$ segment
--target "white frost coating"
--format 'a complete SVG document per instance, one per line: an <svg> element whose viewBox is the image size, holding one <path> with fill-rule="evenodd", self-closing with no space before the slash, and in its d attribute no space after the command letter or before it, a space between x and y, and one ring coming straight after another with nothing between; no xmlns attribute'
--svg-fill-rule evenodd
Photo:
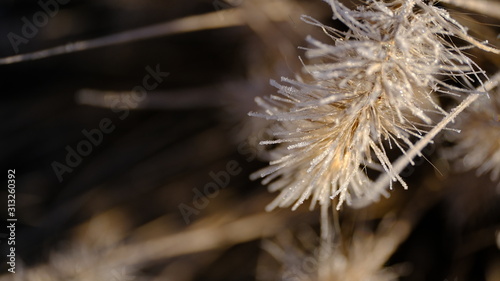
<svg viewBox="0 0 500 281"><path fill-rule="evenodd" d="M331 40L328 44L307 36L310 47L306 49L305 55L308 60L304 67L304 74L295 79L282 78L281 83L270 81L278 90L274 97L256 100L266 113L251 113L251 115L275 121L273 129L274 139L262 143L277 145L271 152L271 161L269 166L253 174L251 178L263 177L263 184L269 184L270 191L280 191L280 195L266 208L291 207L295 209L311 197L311 209L317 204L330 206L332 199L337 199L337 210L344 204L366 205L383 195L388 196L387 187L392 188L392 182L399 182L403 187L407 187L399 173L434 137L485 89L481 81L487 79L483 71L456 46L443 39L449 37L458 37L476 46L481 44L468 36L465 28L451 18L445 10L426 4L419 0L372 1L367 5L352 11L336 0L324 0L332 7L333 17L346 25L349 29L346 33L324 25L309 16L302 16L305 22L320 27ZM438 105L435 99L435 93L448 93L456 95L470 95L453 113L448 113ZM403 155L393 166L382 142L394 143ZM383 172L374 183L366 174L369 167L376 167ZM444 115L443 121L435 127L433 121L436 114ZM453 86L443 81L458 81L462 87ZM473 83L481 83L482 87L476 91ZM415 137L420 140L414 146L412 141ZM428 134L424 128L433 128Z"/></svg>

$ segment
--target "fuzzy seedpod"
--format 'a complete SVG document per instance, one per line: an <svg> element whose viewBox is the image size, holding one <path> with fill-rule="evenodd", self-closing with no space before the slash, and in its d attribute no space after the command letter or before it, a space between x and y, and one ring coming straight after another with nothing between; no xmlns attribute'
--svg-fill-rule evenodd
<svg viewBox="0 0 500 281"><path fill-rule="evenodd" d="M406 189L407 185L399 173L405 165L401 162L396 169L386 153L386 149L396 147L403 153L403 162L413 164L413 157L421 155L420 150L454 117L438 105L436 95L458 96L484 94L483 88L476 90L475 85L481 85L487 78L482 70L461 51L476 45L488 51L496 51L467 35L467 29L451 18L445 10L419 0L372 1L352 11L337 0L326 1L332 9L333 19L338 20L348 27L348 32L327 26L308 16L303 16L303 20L322 29L331 40L328 44L308 37L311 47L305 49L305 55L308 60L303 69L303 73L294 79L282 78L281 83L270 81L278 90L278 94L255 100L263 109L263 113L250 113L250 115L273 120L274 139L261 141L262 145L276 145L270 153L272 160L269 166L253 174L252 179L263 178L263 184L269 184L270 191L281 191L280 195L268 206L268 211L277 207L290 207L295 209L305 201L312 198L311 210L317 202L322 205L330 205L332 199L338 198L337 210L345 203L365 205L378 198L380 194L388 195L385 184L376 183L366 174L369 169L380 172L382 177L388 178L387 185L392 189L392 182L398 182ZM428 128L434 128L436 115L442 115L444 122L429 135ZM453 41L454 37L466 42L468 46L458 48ZM413 144L420 138L423 142L417 147ZM455 81L454 85L444 81Z"/></svg>

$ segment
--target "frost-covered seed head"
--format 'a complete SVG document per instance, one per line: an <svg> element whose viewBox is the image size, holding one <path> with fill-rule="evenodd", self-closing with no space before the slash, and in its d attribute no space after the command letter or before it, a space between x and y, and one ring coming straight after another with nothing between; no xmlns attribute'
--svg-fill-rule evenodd
<svg viewBox="0 0 500 281"><path fill-rule="evenodd" d="M265 145L278 145L271 152L272 161L269 166L253 174L254 179L262 176L264 184L269 184L270 191L281 191L279 195L267 208L293 206L293 210L312 197L311 208L317 203L329 205L332 199L338 198L337 208L355 198L374 198L370 186L373 182L367 175L367 168L388 174L392 182L397 181L406 188L406 184L394 169L386 153L386 148L396 147L403 153L412 148L414 138L422 138L426 132L425 128L433 125L433 114L449 115L436 101L436 94L450 94L455 95L477 93L473 85L485 77L481 69L447 38L457 37L472 44L481 44L466 35L466 29L451 18L445 10L427 4L419 0L370 1L367 5L352 11L336 0L325 1L330 5L334 18L345 24L350 30L344 32L322 24L309 16L302 17L305 22L320 27L332 40L327 44L310 37L306 40L312 45L304 50L308 63L304 65L303 74L294 79L282 78L281 83L270 81L279 90L277 95L256 100L265 112L251 115L276 121L273 129L274 139L260 142ZM444 80L455 82L454 86Z"/></svg>

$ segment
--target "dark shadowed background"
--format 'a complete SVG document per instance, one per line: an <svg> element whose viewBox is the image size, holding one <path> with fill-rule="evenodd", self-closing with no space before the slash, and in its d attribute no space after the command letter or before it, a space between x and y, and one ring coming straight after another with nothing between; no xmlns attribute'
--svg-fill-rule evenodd
<svg viewBox="0 0 500 281"><path fill-rule="evenodd" d="M252 98L274 93L268 81L284 75L290 77L301 70L298 56L304 53L295 46L306 44L303 39L307 34L318 31L301 22L298 15L307 13L329 24L327 4L316 1L284 1L294 5L288 17L277 22L262 16L262 5L205 1L114 0L84 1L72 0L59 5L57 12L28 39L22 29L43 8L35 1L1 1L0 57L35 51L79 40L84 40L163 22L220 11L215 19L221 22L229 20L228 7L241 5L247 24L182 33L14 64L0 66L1 169L6 181L8 168L16 171L16 275L19 280L70 280L66 271L103 270L102 277L77 277L73 280L256 280L262 257L268 255L261 247L261 241L304 228L318 229L318 213L303 207L297 211L281 210L266 215L263 208L275 197L258 183L249 180L249 174L266 164L256 159L255 136L266 136L265 123L247 118L247 111L257 110ZM425 199L410 235L388 261L386 265L405 264L404 280L500 280L500 256L494 234L500 230L500 197L488 177L477 178L473 173L452 173L432 148L426 156L440 169L441 175L426 161L407 173L408 192L396 187L392 197L364 210L347 210L339 216L347 236L358 225L373 230L387 213L402 214L417 200ZM485 23L472 31L486 37L498 34L498 20L454 9L466 21L472 19ZM7 270L7 228L2 225L0 268L5 280L14 280ZM499 58L472 51L489 74L498 70ZM143 86L146 75L155 87L135 103L129 92L136 86ZM0 199L2 224L7 222L7 182L2 180ZM266 264L269 275L281 270L280 263ZM13 33L27 40L13 47ZM164 72L158 81L151 76L151 69ZM79 147L86 155L88 147L81 142L91 143L88 155L75 156ZM90 142L85 132L93 132L95 144ZM103 133L102 122L109 131Z"/></svg>

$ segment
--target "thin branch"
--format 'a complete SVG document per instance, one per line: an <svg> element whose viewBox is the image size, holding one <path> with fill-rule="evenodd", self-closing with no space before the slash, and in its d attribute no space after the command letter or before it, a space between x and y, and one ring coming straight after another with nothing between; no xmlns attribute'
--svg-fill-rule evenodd
<svg viewBox="0 0 500 281"><path fill-rule="evenodd" d="M454 108L450 114L442 119L436 126L410 149L406 154L401 156L394 162L393 167L394 173L400 173L412 160L416 156L420 153L422 149L430 143L434 137L446 127L448 123L453 122L458 115L478 98L483 94L471 94L464 100L463 100L461 104ZM373 193L369 194L377 194L375 198L371 198L371 201L378 200L378 196L389 184L391 180L390 175L385 173L380 175L372 187ZM487 92L496 87L500 79L500 72L497 74L484 84L484 88ZM358 201L353 201L353 207L363 207L367 205L370 200L366 200L366 198L362 198ZM482 85L481 87L477 89L479 91L483 89Z"/></svg>
<svg viewBox="0 0 500 281"><path fill-rule="evenodd" d="M500 19L500 2L492 0L473 0L475 1L467 0L440 0L440 2L450 4L456 7L462 8L489 16Z"/></svg>
<svg viewBox="0 0 500 281"><path fill-rule="evenodd" d="M200 15L190 16L164 23L157 24L101 37L93 39L75 42L34 52L6 57L0 59L0 65L10 64L33 60L37 60L49 57L109 46L127 43L164 36L189 32L237 26L246 25L246 20L241 8L234 8L221 11L212 12ZM263 3L261 7L273 13L272 20L277 21L288 20L289 10L283 2L273 2L271 3ZM223 18L221 18L221 12L223 12Z"/></svg>

